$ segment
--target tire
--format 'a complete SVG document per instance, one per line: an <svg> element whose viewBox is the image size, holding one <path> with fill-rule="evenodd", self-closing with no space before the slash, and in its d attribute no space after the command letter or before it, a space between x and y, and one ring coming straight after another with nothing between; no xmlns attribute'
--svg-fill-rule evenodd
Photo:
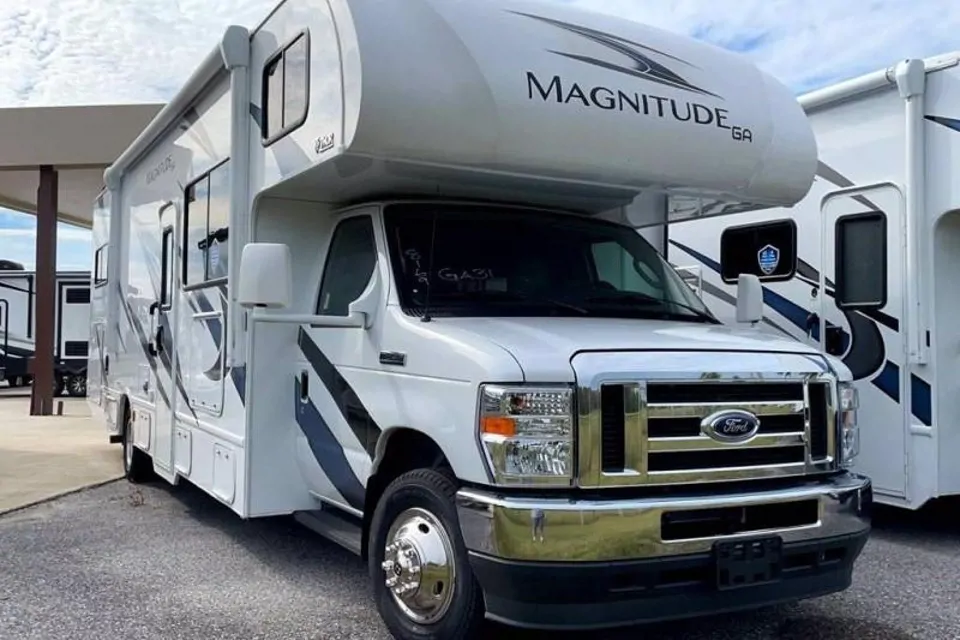
<svg viewBox="0 0 960 640"><path fill-rule="evenodd" d="M8 381L9 386L12 388L16 388L21 386L25 386L25 382L21 376L12 376Z"/></svg>
<svg viewBox="0 0 960 640"><path fill-rule="evenodd" d="M149 481L153 478L152 460L144 451L134 446L133 439L131 413L129 407L124 413L123 442L123 465L124 475L129 482L139 484Z"/></svg>
<svg viewBox="0 0 960 640"><path fill-rule="evenodd" d="M484 602L482 592L470 568L467 552L460 533L454 500L457 487L449 477L433 469L418 469L401 475L386 488L374 511L369 534L369 577L378 612L391 634L398 640L471 640L479 638L484 621ZM428 539L432 543L425 548L434 550L440 555L430 556L434 560L447 560L449 569L432 571L429 580L423 580L419 574L410 571L410 563L417 564L422 560L415 547L407 556L403 551L411 548L401 543L399 551L392 549L387 559L387 545L398 540L403 543ZM411 607L404 608L394 590L405 584L412 585L415 579L419 584L405 595L405 599L420 599ZM393 587L387 586L388 575L398 578ZM431 602L425 598L440 591L438 601ZM420 604L427 604L417 610L413 608Z"/></svg>
<svg viewBox="0 0 960 640"><path fill-rule="evenodd" d="M84 397L87 395L86 382L86 375L82 373L71 374L66 377L66 388L67 394L71 397Z"/></svg>

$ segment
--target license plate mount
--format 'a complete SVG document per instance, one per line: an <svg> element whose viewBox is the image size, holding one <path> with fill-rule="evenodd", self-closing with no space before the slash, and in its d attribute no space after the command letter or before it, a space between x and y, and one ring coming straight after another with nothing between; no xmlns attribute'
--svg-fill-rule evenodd
<svg viewBox="0 0 960 640"><path fill-rule="evenodd" d="M776 536L730 541L722 541L715 543L713 548L715 563L717 589L723 591L767 584L777 582L782 575L782 539Z"/></svg>

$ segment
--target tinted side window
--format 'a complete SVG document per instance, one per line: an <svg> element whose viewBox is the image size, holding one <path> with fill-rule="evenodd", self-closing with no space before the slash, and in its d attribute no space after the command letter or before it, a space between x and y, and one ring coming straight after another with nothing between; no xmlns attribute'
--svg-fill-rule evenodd
<svg viewBox="0 0 960 640"><path fill-rule="evenodd" d="M788 280L793 277L796 266L797 241L796 226L792 220L781 220L752 225L729 228L724 230L721 236L721 276L726 283L736 283L740 274L752 274L764 281Z"/></svg>
<svg viewBox="0 0 960 640"><path fill-rule="evenodd" d="M335 230L326 262L317 308L317 315L327 315L346 316L348 312L348 305L358 298L369 282L376 263L376 248L371 217L367 216L358 216L341 221Z"/></svg>
<svg viewBox="0 0 960 640"><path fill-rule="evenodd" d="M886 217L881 211L842 216L836 220L836 303L839 308L881 308L886 304L887 290L886 255Z"/></svg>

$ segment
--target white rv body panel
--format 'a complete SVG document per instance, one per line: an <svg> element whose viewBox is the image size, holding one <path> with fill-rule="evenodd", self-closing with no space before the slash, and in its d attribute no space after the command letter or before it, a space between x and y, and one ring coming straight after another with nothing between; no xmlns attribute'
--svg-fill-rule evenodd
<svg viewBox="0 0 960 640"><path fill-rule="evenodd" d="M787 280L778 276L764 283L766 308L765 331L793 336L823 350L821 321L840 328L843 351L839 354L858 382L863 433L855 469L871 477L879 502L917 509L934 497L960 493L960 475L952 461L960 449L960 433L956 426L960 400L952 386L960 330L954 320L958 302L954 281L960 241L955 214L960 206L960 188L951 171L960 148L960 55L947 54L924 60L925 77L918 90L896 82L897 75L906 73L907 64L800 97L815 131L820 158L817 178L807 197L792 208L754 208L730 217L683 222L669 227L667 255L672 264L697 267L703 279L703 298L718 316L732 323L734 285L721 277L721 236L725 231L791 219L796 225L796 271ZM836 223L842 215L882 211L886 229L885 255L886 287L883 306L845 313L836 305ZM915 125L905 96L911 95L921 115L917 137L911 130Z"/></svg>
<svg viewBox="0 0 960 640"><path fill-rule="evenodd" d="M328 237L337 219L330 213L357 198L419 194L506 198L522 194L526 203L575 205L640 226L664 219L660 203L626 210L642 190L733 198L769 204L793 202L809 189L814 145L801 111L786 89L736 54L630 22L528 2L456 3L428 0L378 5L342 0L291 0L280 4L243 44L243 30L233 29L170 104L104 176L109 188L93 224L97 247L109 244L106 279L98 289L92 337L103 334L96 361L106 380L92 401L104 403L114 436L119 433L124 401L134 408L136 438L165 478L187 477L243 515L265 515L309 508L317 497L353 510L374 464L376 433L416 425L436 436L459 475L480 483L488 478L478 453L454 445L462 436L449 426L473 418L476 385L483 379L522 379L523 370L504 347L447 339L401 316L384 316L384 341L394 332L402 343L419 334L431 346L395 345L407 353L445 352L440 371L430 358L430 376L450 386L451 415L423 416L420 409L397 410L399 398L436 396L435 383L418 378L413 360L394 382L398 391L367 407L373 431L351 428L342 416L324 419L324 436L342 444L333 461L295 425L277 433L276 405L291 406L291 379L307 362L302 347L277 360L299 337L316 343L344 380L324 381L356 388L383 383L385 373L369 336L352 345L340 330L263 325L253 330L231 300L232 259L246 241L275 238L291 245L301 292L320 280L326 251L314 239ZM197 180L210 187L209 214L231 230L215 251L219 278L199 280L190 253L207 231L205 218L186 220L185 191ZM264 142L264 66L284 49L288 53L285 134ZM634 62L660 60L652 74L610 65L601 56L629 44ZM329 387L314 383L307 394L325 416L336 406ZM299 468L277 466L277 454L296 441ZM163 262L163 228L171 228L177 263ZM669 142L676 153L658 158L635 149ZM172 279L169 308L159 305L163 269ZM295 311L313 313L315 298L302 295ZM304 88L289 81L297 72L309 75ZM470 125L446 115L471 112ZM489 47L492 33L504 36L502 47ZM116 338L110 336L110 313L116 314ZM721 166L709 159L719 152L728 159ZM160 352L149 354L160 330ZM230 156L247 153L247 167ZM633 86L639 76L652 92ZM275 363L296 361L293 370Z"/></svg>

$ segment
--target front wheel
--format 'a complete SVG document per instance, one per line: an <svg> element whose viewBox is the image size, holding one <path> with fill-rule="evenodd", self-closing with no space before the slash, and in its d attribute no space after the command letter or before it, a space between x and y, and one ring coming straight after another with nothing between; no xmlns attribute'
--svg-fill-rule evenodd
<svg viewBox="0 0 960 640"><path fill-rule="evenodd" d="M471 639L479 637L484 618L483 596L469 565L466 548L461 537L454 502L457 487L448 477L433 469L420 469L401 475L389 485L375 509L370 531L369 574L378 611L392 635L399 640L424 640Z"/></svg>

